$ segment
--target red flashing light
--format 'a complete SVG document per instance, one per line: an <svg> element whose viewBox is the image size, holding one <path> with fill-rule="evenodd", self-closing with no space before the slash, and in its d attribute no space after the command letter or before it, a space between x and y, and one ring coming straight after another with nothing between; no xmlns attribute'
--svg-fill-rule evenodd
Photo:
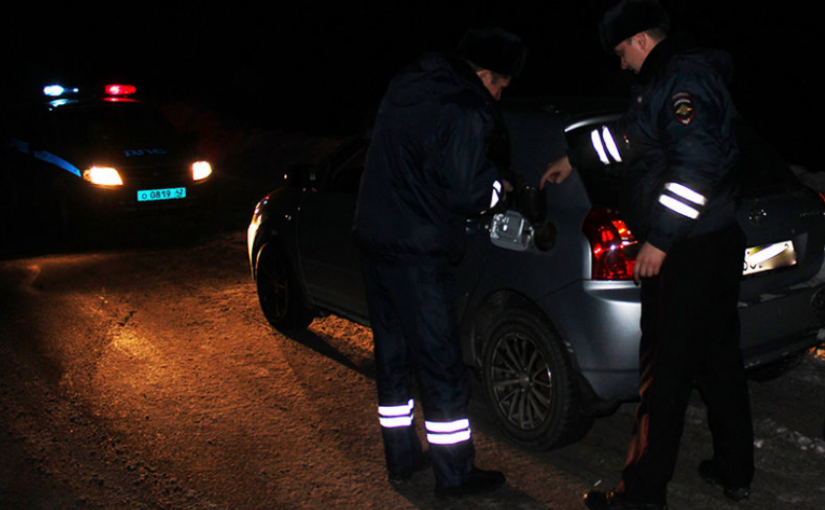
<svg viewBox="0 0 825 510"><path fill-rule="evenodd" d="M592 260L592 279L597 280L627 280L632 279L636 253L638 249L638 244L625 224L619 217L617 211L609 209L599 208L590 211L584 222L583 232L591 244Z"/></svg>
<svg viewBox="0 0 825 510"><path fill-rule="evenodd" d="M122 96L131 95L136 93L136 87L132 85L110 84L105 87L106 94L114 96Z"/></svg>

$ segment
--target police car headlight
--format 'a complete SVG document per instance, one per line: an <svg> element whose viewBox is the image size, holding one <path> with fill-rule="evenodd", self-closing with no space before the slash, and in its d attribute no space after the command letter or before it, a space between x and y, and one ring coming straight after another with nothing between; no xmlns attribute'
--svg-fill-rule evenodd
<svg viewBox="0 0 825 510"><path fill-rule="evenodd" d="M191 165L192 177L194 181L199 181L208 178L212 173L212 168L210 164L206 161L197 161Z"/></svg>
<svg viewBox="0 0 825 510"><path fill-rule="evenodd" d="M111 167L102 167L94 166L85 170L84 170L82 175L83 179L93 184L104 186L117 186L124 185L120 175L116 169Z"/></svg>

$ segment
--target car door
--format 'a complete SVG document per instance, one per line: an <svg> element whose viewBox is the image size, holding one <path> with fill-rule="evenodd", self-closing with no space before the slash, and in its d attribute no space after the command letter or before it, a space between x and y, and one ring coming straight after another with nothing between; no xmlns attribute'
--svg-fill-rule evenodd
<svg viewBox="0 0 825 510"><path fill-rule="evenodd" d="M363 172L366 154L366 142L359 140L342 148L319 172L316 191L308 194L302 203L297 216L298 226L298 241L302 267L308 293L313 302L318 306L361 322L366 322L368 315L360 258L351 236L360 179Z"/></svg>

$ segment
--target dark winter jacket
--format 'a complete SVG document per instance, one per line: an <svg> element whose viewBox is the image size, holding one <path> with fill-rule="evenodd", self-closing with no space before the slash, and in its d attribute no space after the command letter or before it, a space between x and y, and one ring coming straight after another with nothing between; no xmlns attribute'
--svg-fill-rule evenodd
<svg viewBox="0 0 825 510"><path fill-rule="evenodd" d="M354 237L357 244L371 254L388 257L429 256L456 258L463 254L466 217L490 208L493 185L499 174L484 148L499 138L495 133L501 133L491 96L479 78L462 60L443 54L426 54L393 79L378 112L360 188L354 224Z"/></svg>
<svg viewBox="0 0 825 510"><path fill-rule="evenodd" d="M666 252L678 241L729 226L735 222L736 166L739 154L735 136L736 111L727 88L733 70L729 55L720 51L701 49L686 45L676 38L667 38L659 43L646 58L639 75L642 83L633 93L626 115L600 134L607 160L615 165L617 156L611 155L609 137L615 141L623 179L623 196L622 215L635 236Z"/></svg>

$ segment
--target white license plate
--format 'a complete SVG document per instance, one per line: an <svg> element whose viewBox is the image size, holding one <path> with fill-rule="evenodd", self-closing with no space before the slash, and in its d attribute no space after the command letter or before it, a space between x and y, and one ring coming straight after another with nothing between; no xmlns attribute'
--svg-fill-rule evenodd
<svg viewBox="0 0 825 510"><path fill-rule="evenodd" d="M137 190L137 200L140 202L166 200L174 200L186 198L186 187L181 187L177 188L156 189L150 190Z"/></svg>
<svg viewBox="0 0 825 510"><path fill-rule="evenodd" d="M748 275L780 268L793 266L797 264L797 258L793 243L791 240L782 242L748 248L745 253L745 257L743 275Z"/></svg>

